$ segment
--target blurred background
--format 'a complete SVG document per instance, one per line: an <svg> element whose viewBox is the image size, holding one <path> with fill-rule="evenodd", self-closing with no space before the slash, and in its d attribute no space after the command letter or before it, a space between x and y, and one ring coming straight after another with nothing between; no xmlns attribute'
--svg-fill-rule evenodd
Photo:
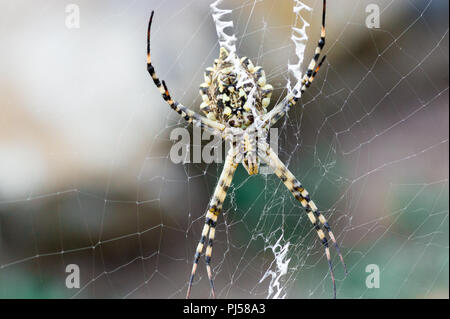
<svg viewBox="0 0 450 319"><path fill-rule="evenodd" d="M176 127L190 128L165 103L146 72L146 29L151 10L156 10L152 33L152 60L161 78L166 79L173 97L195 110L199 110L198 85L203 82L203 72L218 55L219 47L208 1L107 0L66 2L57 0L0 1L0 218L0 298L184 298L195 249L203 225L205 210L223 164L174 164L168 156L173 145L169 134ZM333 227L349 269L347 278L333 250L338 298L449 298L448 80L448 1L332 0L328 1L326 63L302 100L277 126L279 135L279 156L306 187ZM323 250L302 208L273 174L249 177L243 167L239 167L220 216L212 260L218 298L272 298L271 287L287 298L332 298L332 287ZM274 89L273 102L284 97L288 78L287 63L296 63L291 27L302 25L293 12L293 0L224 0L218 7L234 10L223 19L234 21L238 53L263 66ZM304 69L311 58L320 33L321 0L303 1L313 9L301 14L310 23ZM210 296L203 259L191 295L198 298ZM80 267L80 288L66 288L66 265L75 264ZM366 7L374 3L380 10L380 28L368 28ZM376 265L380 272L380 288L367 288L368 265ZM287 273L280 275L273 255L279 256L281 246L286 248ZM271 281L270 272L281 282L278 291ZM73 20L79 9L79 23Z"/></svg>

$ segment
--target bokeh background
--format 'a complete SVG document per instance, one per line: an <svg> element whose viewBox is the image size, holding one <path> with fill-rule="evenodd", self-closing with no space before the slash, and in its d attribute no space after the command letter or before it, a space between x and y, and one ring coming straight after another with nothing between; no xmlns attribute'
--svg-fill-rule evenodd
<svg viewBox="0 0 450 319"><path fill-rule="evenodd" d="M0 0L0 298L183 298L206 206L221 170L222 164L175 164L169 159L171 129L188 126L164 103L145 70L146 27L151 10L156 10L152 42L153 61L161 78L166 80L174 97L197 111L199 106L198 86L202 81L203 71L217 57L219 48L208 1L107 0L66 2L58 0L16 1ZM328 0L326 63L300 104L278 125L280 157L303 183L333 225L350 271L346 278L335 254L338 298L448 298L449 292L448 85L448 1ZM332 298L332 288L323 251L302 208L272 174L249 177L241 166L236 175L219 222L213 259L217 293L220 298L267 298L271 287L287 298ZM273 100L284 97L288 77L287 63L296 61L291 27L302 25L292 12L293 1L258 0L250 1L224 0L220 7L234 10L226 19L234 21L238 52L265 68L270 83L276 88ZM314 10L302 14L311 25L307 30L309 38L304 64L311 58L320 32L321 0L304 1ZM279 277L279 291L264 274L277 270L273 247L277 242L288 249L284 262L288 262L287 273ZM209 297L209 285L202 260L192 297ZM81 288L69 290L65 284L67 264L80 266ZM380 6L380 29L366 28L366 6L371 4ZM366 287L366 266L374 263L380 270L380 289ZM80 28L67 28L68 4L77 4L80 10Z"/></svg>

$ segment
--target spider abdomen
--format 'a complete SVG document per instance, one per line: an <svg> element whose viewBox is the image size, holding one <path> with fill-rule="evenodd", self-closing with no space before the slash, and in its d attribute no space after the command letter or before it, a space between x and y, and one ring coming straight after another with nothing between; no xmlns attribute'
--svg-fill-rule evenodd
<svg viewBox="0 0 450 319"><path fill-rule="evenodd" d="M249 58L245 57L240 59L233 53L229 54L225 48L221 48L219 58L214 61L214 66L207 68L204 75L206 81L200 85L200 92L203 102L200 107L208 118L225 124L230 127L234 127L245 128L253 123L256 116L260 116L266 113L266 109L270 103L270 99L273 89L271 85L266 83L266 78L264 70L259 66L255 67Z"/></svg>

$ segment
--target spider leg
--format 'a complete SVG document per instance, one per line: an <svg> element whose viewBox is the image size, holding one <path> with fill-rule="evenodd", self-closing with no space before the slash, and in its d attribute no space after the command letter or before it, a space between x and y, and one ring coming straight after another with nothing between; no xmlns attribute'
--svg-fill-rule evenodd
<svg viewBox="0 0 450 319"><path fill-rule="evenodd" d="M264 123L263 128L268 124L273 125L277 123L279 119L280 119L289 111L291 107L295 105L296 103L301 97L308 87L309 88L315 77L322 65L326 58L324 55L323 57L310 77L304 78L302 82L302 85L299 96L294 96L298 93L296 89L293 90L293 95L289 96L282 102L274 107L270 112L266 114L263 120Z"/></svg>
<svg viewBox="0 0 450 319"><path fill-rule="evenodd" d="M165 81L161 81L157 75L151 61L150 46L150 37L152 20L153 20L154 11L152 11L149 22L147 36L147 70L152 78L154 83L159 90L164 100L168 103L170 107L178 113L183 118L190 123L191 123L202 128L208 128L214 132L212 133L219 133L224 130L225 126L224 125L200 115L195 112L184 106L180 103L172 99L167 88Z"/></svg>
<svg viewBox="0 0 450 319"><path fill-rule="evenodd" d="M215 235L215 230L217 223L217 219L222 210L222 206L226 196L229 187L238 164L234 162L235 156L231 149L227 156L224 167L213 195L209 204L205 222L200 240L197 246L187 292L186 299L189 298L192 285L197 268L199 259L207 240L208 235L208 240L205 255L205 261L211 288L211 294L214 299L215 297L215 293L212 275L212 272L210 264L211 260L213 243Z"/></svg>
<svg viewBox="0 0 450 319"><path fill-rule="evenodd" d="M266 146L266 154L263 158L290 191L293 195L302 205L306 209L308 217L316 230L319 238L325 248L325 252L329 266L330 274L333 284L334 297L336 298L336 287L328 241L323 230L324 228L333 243L347 275L347 269L335 237L326 219L318 209L314 202L310 198L309 194L303 186L287 168L273 151L270 147Z"/></svg>
<svg viewBox="0 0 450 319"><path fill-rule="evenodd" d="M300 93L297 84L291 93L281 102L274 107L270 112L265 115L264 119L265 125L269 124L273 125L287 113L296 103L300 99L303 94L310 86L323 63L326 57L325 55L317 65L322 51L325 44L325 39L326 31L325 33L326 9L326 0L323 0L323 8L322 21L321 34L320 39L316 48L315 53L308 67L308 69L302 80L299 84L300 88Z"/></svg>

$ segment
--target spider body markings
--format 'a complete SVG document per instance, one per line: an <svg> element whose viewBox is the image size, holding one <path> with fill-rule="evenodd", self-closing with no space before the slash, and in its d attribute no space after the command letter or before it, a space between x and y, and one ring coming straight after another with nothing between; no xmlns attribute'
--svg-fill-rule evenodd
<svg viewBox="0 0 450 319"><path fill-rule="evenodd" d="M233 53L229 53L223 46L220 50L219 58L214 61L213 67L207 68L204 76L206 81L200 85L200 94L203 100L200 108L208 118L226 124L230 127L246 128L254 123L255 118L266 114L273 88L270 84L267 84L264 70L259 66L255 67L248 57L244 57L240 59Z"/></svg>
<svg viewBox="0 0 450 319"><path fill-rule="evenodd" d="M151 62L150 47L150 33L154 12L152 11L148 27L147 42L147 69L155 84L169 106L188 122L219 135L232 146L228 152L223 169L207 210L205 222L196 251L187 290L186 298L189 298L192 285L200 257L205 247L205 261L211 288L211 296L215 297L211 260L216 225L228 190L237 167L241 162L250 175L257 174L260 160L267 163L287 188L306 210L307 215L324 247L333 286L333 294L336 298L336 287L328 239L332 240L347 275L347 270L337 242L329 224L310 197L309 193L281 161L267 143L268 129L289 111L296 103L311 84L324 61L325 56L319 61L325 42L325 24L326 0L323 0L323 10L321 36L314 55L302 80L284 100L267 113L273 87L267 83L263 67L256 66L247 58L238 58L234 52L229 52L224 48L220 48L219 58L215 60L213 66L206 69L204 83L200 85L200 94L203 101L200 107L205 116L200 115L172 99L164 81L160 81Z"/></svg>
<svg viewBox="0 0 450 319"><path fill-rule="evenodd" d="M242 163L250 175L258 174L259 168L259 157L257 153L258 145L256 145L257 140L267 140L268 127L258 130L255 121L261 120L266 113L274 87L266 82L265 71L259 66L254 66L250 59L246 57L240 58L234 53L229 53L225 48L221 47L218 59L214 61L213 67L208 67L204 74L205 82L201 84L199 92L203 101L200 108L208 119L224 124L223 138L240 151L235 154L234 163Z"/></svg>

